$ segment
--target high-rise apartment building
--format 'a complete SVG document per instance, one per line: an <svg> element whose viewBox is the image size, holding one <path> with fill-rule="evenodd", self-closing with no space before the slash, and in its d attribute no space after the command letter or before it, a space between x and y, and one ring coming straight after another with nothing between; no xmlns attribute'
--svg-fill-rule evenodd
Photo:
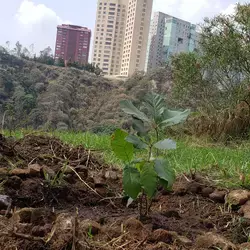
<svg viewBox="0 0 250 250"><path fill-rule="evenodd" d="M96 21L95 27L93 49L92 58L92 62L98 65L102 69L104 74L109 75L119 75L120 71L123 49L124 33L126 25L127 7L128 0L98 0L97 6Z"/></svg>
<svg viewBox="0 0 250 250"><path fill-rule="evenodd" d="M145 64L146 60L146 56L148 39L150 24L152 8L153 0L129 0L128 7L127 21L125 33L123 54L122 61L122 65L120 74L124 76L128 76L132 75L136 71L144 71Z"/></svg>
<svg viewBox="0 0 250 250"><path fill-rule="evenodd" d="M93 49L92 62L98 65L106 75L116 75L129 76L138 70L144 70L150 21L153 0L98 0L95 29Z"/></svg>
<svg viewBox="0 0 250 250"><path fill-rule="evenodd" d="M170 61L171 56L177 54L181 52L192 52L198 47L199 35L196 31L196 26L188 22L160 12L155 12L151 23L148 48L146 70L150 70L155 68L165 63Z"/></svg>
<svg viewBox="0 0 250 250"><path fill-rule="evenodd" d="M59 59L60 58L64 59L65 62L71 61L72 62L79 62L80 64L84 64L88 63L89 53L90 46L91 32L88 28L79 26L73 25L62 24L62 25L57 26L57 33L55 51L55 59Z"/></svg>

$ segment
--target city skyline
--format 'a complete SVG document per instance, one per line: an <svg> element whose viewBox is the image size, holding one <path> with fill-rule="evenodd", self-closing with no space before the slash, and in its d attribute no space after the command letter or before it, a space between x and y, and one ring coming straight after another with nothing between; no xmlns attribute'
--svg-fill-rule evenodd
<svg viewBox="0 0 250 250"><path fill-rule="evenodd" d="M42 0L13 0L11 1L7 1L2 7L2 13L0 16L0 30L1 34L0 39L0 44L5 46L6 41L10 41L10 46L13 47L17 41L27 47L34 43L35 47L35 51L38 52L46 47L50 46L54 52L54 47L56 39L56 26L62 24L73 24L90 28L93 32L95 21L96 7L97 1L79 0L71 0L69 5L68 1L62 1L58 5L58 1ZM186 20L195 24L202 22L203 18L207 16L211 17L222 12L230 13L233 9L233 6L236 2L245 3L245 0L225 0L221 1L215 0L154 0L153 11L161 11L170 15ZM87 10L82 14L83 9Z"/></svg>

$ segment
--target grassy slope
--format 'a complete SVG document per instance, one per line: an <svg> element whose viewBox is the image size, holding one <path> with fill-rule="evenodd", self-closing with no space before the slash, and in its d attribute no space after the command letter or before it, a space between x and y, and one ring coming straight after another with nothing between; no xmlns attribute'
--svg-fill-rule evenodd
<svg viewBox="0 0 250 250"><path fill-rule="evenodd" d="M244 143L239 145L233 144L230 146L226 147L222 145L209 143L189 137L177 141L177 150L171 151L167 153L172 166L175 168L178 173L188 173L190 169L209 173L216 182L224 186L237 186L241 185L240 175L243 174L246 176L246 185L250 184L250 164L248 156L250 155L250 148L248 143ZM110 145L110 136L102 135L102 136L89 133L56 132L52 134L58 137L65 142L74 145L79 145L81 144L90 149L102 152L105 160L108 163L121 166L121 162L117 160L112 151ZM20 138L26 133L20 131L15 133L16 137Z"/></svg>

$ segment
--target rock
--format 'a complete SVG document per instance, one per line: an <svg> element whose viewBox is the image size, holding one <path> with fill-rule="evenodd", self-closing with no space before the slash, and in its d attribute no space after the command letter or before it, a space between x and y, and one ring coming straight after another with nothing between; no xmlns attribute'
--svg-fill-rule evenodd
<svg viewBox="0 0 250 250"><path fill-rule="evenodd" d="M16 168L10 171L10 175L15 175L21 177L19 178L25 177L30 174L30 170L28 169L29 168L25 169Z"/></svg>
<svg viewBox="0 0 250 250"><path fill-rule="evenodd" d="M250 196L250 192L246 190L234 190L230 192L229 193L226 197L226 203L229 205L238 206L243 205L249 200Z"/></svg>
<svg viewBox="0 0 250 250"><path fill-rule="evenodd" d="M239 210L239 212L242 216L243 215L244 218L249 219L250 219L250 201L247 201L244 205L243 204Z"/></svg>
<svg viewBox="0 0 250 250"><path fill-rule="evenodd" d="M210 197L208 196L214 192L214 188L210 187L207 187L203 188L201 192L204 197Z"/></svg>
<svg viewBox="0 0 250 250"><path fill-rule="evenodd" d="M239 250L250 250L250 243L248 242L246 243L244 243L239 246Z"/></svg>
<svg viewBox="0 0 250 250"><path fill-rule="evenodd" d="M226 191L215 190L214 192L209 195L209 198L214 201L217 202L219 202L224 203L225 201L225 199Z"/></svg>
<svg viewBox="0 0 250 250"><path fill-rule="evenodd" d="M33 164L28 166L29 172L30 175L33 176L40 176L41 170L42 170L42 166L41 166L38 164Z"/></svg>
<svg viewBox="0 0 250 250"><path fill-rule="evenodd" d="M201 193L202 189L202 185L199 183L194 181L189 183L188 182L187 188L186 186L187 192L188 192L196 194L197 193Z"/></svg>
<svg viewBox="0 0 250 250"><path fill-rule="evenodd" d="M15 190L19 189L22 183L22 179L20 177L16 176L11 176L11 178L10 176L4 184L6 187L15 189Z"/></svg>
<svg viewBox="0 0 250 250"><path fill-rule="evenodd" d="M9 196L5 195L0 195L0 210L5 210L10 208L12 203L12 200Z"/></svg>
<svg viewBox="0 0 250 250"><path fill-rule="evenodd" d="M105 177L106 179L117 180L118 178L118 176L116 172L114 171L106 171L105 173Z"/></svg>
<svg viewBox="0 0 250 250"><path fill-rule="evenodd" d="M94 221L87 219L88 220L81 221L79 224L79 229L86 234L90 233L90 231L92 235L97 235L101 230L101 225L95 221Z"/></svg>
<svg viewBox="0 0 250 250"><path fill-rule="evenodd" d="M198 237L195 244L196 248L207 249L217 248L225 250L236 250L237 248L233 243L229 241L225 238L224 237L217 234L211 233L206 233L203 235Z"/></svg>

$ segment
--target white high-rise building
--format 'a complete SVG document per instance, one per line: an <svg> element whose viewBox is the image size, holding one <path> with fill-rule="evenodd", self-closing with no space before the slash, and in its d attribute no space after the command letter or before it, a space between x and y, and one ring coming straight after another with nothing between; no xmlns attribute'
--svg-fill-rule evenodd
<svg viewBox="0 0 250 250"><path fill-rule="evenodd" d="M98 65L106 75L115 75L130 76L136 71L144 70L146 59L146 55L148 38L152 8L153 0L98 0L97 8L96 21L94 36L93 52L92 57L92 62Z"/></svg>

